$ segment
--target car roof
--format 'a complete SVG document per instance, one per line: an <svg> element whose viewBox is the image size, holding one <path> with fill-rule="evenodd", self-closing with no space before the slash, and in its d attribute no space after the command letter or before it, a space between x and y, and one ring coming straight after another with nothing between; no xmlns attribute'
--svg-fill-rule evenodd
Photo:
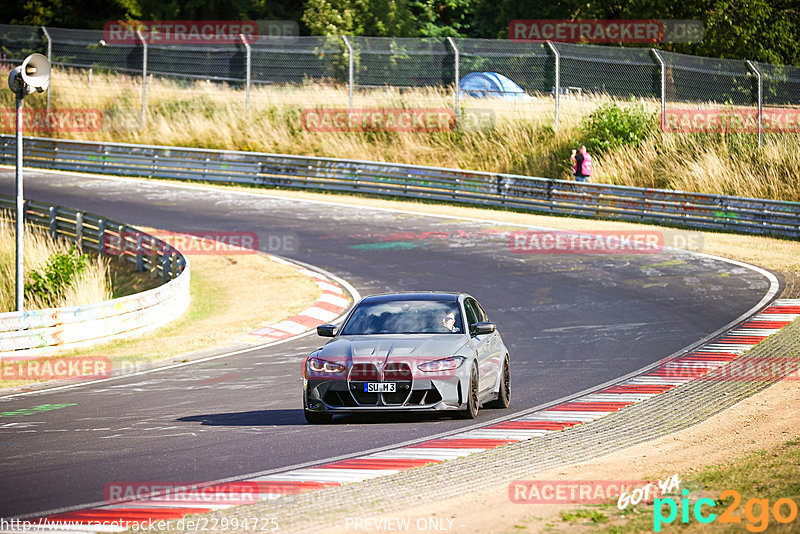
<svg viewBox="0 0 800 534"><path fill-rule="evenodd" d="M441 292L426 291L426 292L387 293L368 296L361 300L369 303L409 300L444 301L457 301L463 293Z"/></svg>

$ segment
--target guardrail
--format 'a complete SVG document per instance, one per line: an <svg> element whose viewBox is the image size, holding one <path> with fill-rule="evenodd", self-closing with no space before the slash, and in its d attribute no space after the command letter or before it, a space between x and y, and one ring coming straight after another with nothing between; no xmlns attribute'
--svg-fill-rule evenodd
<svg viewBox="0 0 800 534"><path fill-rule="evenodd" d="M53 238L65 238L77 244L83 249L95 250L99 253L121 258L135 264L137 269L160 272L164 285L139 293L89 305L14 312L0 313L0 356L35 357L57 351L108 341L154 329L180 316L188 307L190 299L190 270L188 261L182 254L163 241L121 223L95 215L59 206L32 201L25 201L25 221L47 230ZM0 209L14 213L15 201L14 197L0 196Z"/></svg>
<svg viewBox="0 0 800 534"><path fill-rule="evenodd" d="M800 237L800 203L579 182L506 174L365 161L188 148L72 141L43 138L24 138L25 165L31 167L130 176L247 183L280 187L371 194L526 210L541 213L611 219L796 238ZM1 136L0 141L0 163L13 164L15 142L13 136Z"/></svg>

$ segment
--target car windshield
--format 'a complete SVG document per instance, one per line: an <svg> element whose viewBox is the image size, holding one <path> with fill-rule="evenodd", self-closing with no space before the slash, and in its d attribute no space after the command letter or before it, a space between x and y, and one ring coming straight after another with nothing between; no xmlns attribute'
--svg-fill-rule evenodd
<svg viewBox="0 0 800 534"><path fill-rule="evenodd" d="M342 335L395 334L432 334L436 333L449 334L461 332L462 323L458 303L454 301L404 300L384 302L363 303L358 306L342 330Z"/></svg>

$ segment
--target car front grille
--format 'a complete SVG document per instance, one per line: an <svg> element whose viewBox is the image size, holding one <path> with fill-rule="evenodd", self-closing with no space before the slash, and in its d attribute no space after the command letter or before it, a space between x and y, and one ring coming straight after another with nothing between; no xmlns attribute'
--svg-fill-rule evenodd
<svg viewBox="0 0 800 534"><path fill-rule="evenodd" d="M383 371L383 382L393 382L397 384L395 393L383 393L383 401L385 404L402 405L409 396L412 385L412 374L410 366L406 363L390 363L386 365Z"/></svg>
<svg viewBox="0 0 800 534"><path fill-rule="evenodd" d="M406 362L388 363L382 371L374 363L357 363L352 366L348 375L348 389L356 402L360 405L390 405L403 406L410 397L413 381L411 366ZM364 393L364 384L370 382L391 382L396 384L396 391L392 393Z"/></svg>
<svg viewBox="0 0 800 534"><path fill-rule="evenodd" d="M377 366L371 363L357 363L352 366L348 378L348 389L358 404L363 405L378 405L379 393L368 393L364 392L364 384L368 382L381 382L381 374Z"/></svg>

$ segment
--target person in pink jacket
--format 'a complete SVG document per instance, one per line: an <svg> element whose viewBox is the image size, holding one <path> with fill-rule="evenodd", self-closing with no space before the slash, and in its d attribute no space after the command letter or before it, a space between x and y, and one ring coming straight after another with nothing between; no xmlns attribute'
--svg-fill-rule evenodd
<svg viewBox="0 0 800 534"><path fill-rule="evenodd" d="M571 155L570 160L574 167L574 172L575 180L579 182L584 182L588 181L591 175L592 161L592 157L587 151L585 146L581 146L579 150L573 149Z"/></svg>

